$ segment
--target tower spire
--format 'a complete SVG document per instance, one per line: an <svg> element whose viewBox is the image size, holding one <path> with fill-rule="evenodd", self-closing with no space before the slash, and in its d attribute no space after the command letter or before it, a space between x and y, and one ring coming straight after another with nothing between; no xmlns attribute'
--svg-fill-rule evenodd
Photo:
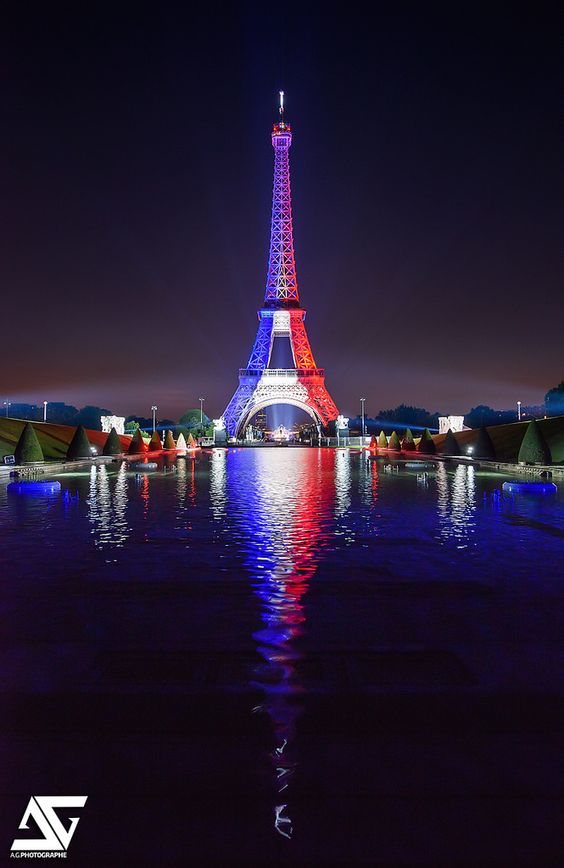
<svg viewBox="0 0 564 868"><path fill-rule="evenodd" d="M290 178L289 151L292 141L291 126L284 121L284 91L279 91L279 121L273 125L271 137L275 155L271 229L269 260L265 296L265 307L278 308L299 307L299 299L294 252Z"/></svg>

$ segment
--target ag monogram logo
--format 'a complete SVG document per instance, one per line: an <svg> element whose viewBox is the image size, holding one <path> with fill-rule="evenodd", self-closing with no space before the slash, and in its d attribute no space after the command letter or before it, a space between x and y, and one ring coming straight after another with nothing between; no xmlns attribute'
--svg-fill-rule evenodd
<svg viewBox="0 0 564 868"><path fill-rule="evenodd" d="M28 821L31 816L37 824L44 837L31 839L15 839L10 851L64 851L65 856L72 837L79 821L79 817L68 817L70 824L68 830L62 822L54 809L61 808L74 809L83 807L87 800L87 796L31 796L18 829L29 829Z"/></svg>

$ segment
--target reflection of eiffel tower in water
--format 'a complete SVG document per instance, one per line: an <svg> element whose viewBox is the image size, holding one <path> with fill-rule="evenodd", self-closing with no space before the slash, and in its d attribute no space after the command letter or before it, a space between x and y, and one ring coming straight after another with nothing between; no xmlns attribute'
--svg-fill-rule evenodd
<svg viewBox="0 0 564 868"><path fill-rule="evenodd" d="M289 151L292 141L291 126L284 121L283 92L280 96L280 120L273 126L272 137L275 157L270 252L264 307L258 312L259 324L257 335L247 366L239 371L239 385L224 414L227 429L230 436L242 437L248 424L257 412L274 404L289 404L305 410L313 419L316 424L324 427L338 416L337 408L324 385L324 370L317 367L310 346L305 326L305 311L300 306L294 254L289 161ZM289 337L294 368L270 368L274 337Z"/></svg>
<svg viewBox="0 0 564 868"><path fill-rule="evenodd" d="M304 600L310 581L316 572L333 518L335 499L333 469L334 453L327 450L298 450L292 455L286 450L249 450L233 451L216 450L212 455L210 497L213 516L232 539L237 539L245 556L245 565L251 577L252 587L261 604L261 625L252 635L262 662L253 666L250 680L253 688L262 690L263 700L253 711L268 715L272 723L274 744L269 754L275 785L273 820L275 831L289 839L293 831L292 779L298 767L296 725L302 711L302 698L307 688L307 650L297 647L306 637ZM247 484L240 485L242 472Z"/></svg>

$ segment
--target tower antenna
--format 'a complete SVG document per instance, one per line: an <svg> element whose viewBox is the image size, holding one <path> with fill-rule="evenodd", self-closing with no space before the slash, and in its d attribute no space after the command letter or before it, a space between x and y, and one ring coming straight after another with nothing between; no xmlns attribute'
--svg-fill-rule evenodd
<svg viewBox="0 0 564 868"><path fill-rule="evenodd" d="M284 115L284 91L280 90L279 93L280 102L279 103L279 112L281 120L282 121L283 121Z"/></svg>

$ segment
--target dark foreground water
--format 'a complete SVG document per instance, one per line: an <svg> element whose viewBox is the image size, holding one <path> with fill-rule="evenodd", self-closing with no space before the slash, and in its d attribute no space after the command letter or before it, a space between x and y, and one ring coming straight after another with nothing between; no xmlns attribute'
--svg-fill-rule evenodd
<svg viewBox="0 0 564 868"><path fill-rule="evenodd" d="M65 863L79 866L247 864L526 865L562 864L564 772L562 726L564 718L564 491L547 498L496 498L504 478L458 465L440 465L424 483L413 470L386 474L383 463L344 451L293 449L211 451L178 462L177 469L135 476L125 465L113 464L61 475L63 494L43 501L0 493L2 652L0 710L1 790L0 863L7 862L13 838L39 834L17 829L31 795L88 795Z"/></svg>

